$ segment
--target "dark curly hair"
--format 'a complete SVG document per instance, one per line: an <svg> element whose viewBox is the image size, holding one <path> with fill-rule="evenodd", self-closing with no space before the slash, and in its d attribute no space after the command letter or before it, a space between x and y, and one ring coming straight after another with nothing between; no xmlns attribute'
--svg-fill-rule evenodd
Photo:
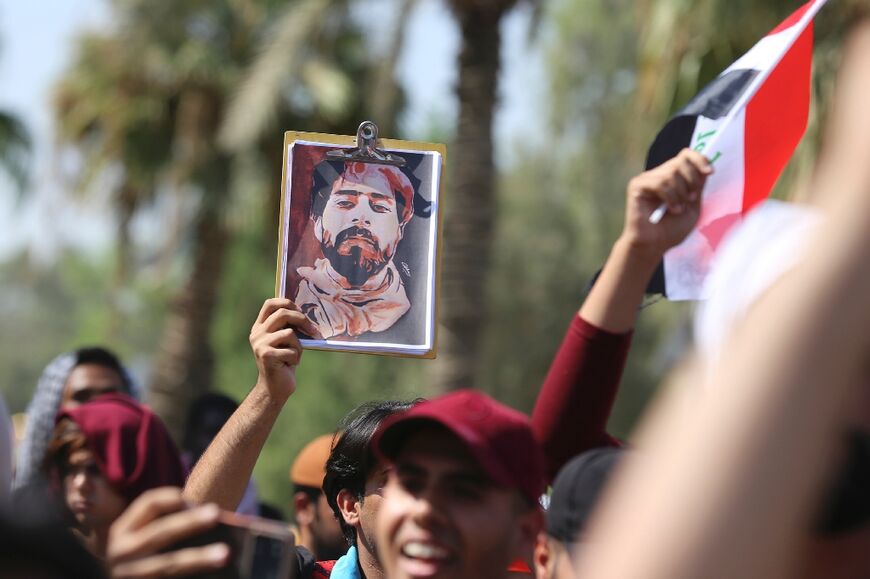
<svg viewBox="0 0 870 579"><path fill-rule="evenodd" d="M62 478L66 473L70 456L79 450L88 449L87 438L78 425L72 420L68 418L63 418L56 423L44 458L43 465L44 472L48 473L52 481L56 481Z"/></svg>
<svg viewBox="0 0 870 579"><path fill-rule="evenodd" d="M356 541L356 530L346 523L338 507L337 498L339 492L345 489L354 494L360 501L364 500L366 481L376 463L375 457L371 447L372 438L383 420L397 413L406 411L424 400L419 398L411 401L378 401L365 403L355 409L342 419L339 429L342 433L333 447L326 464L326 471L322 488L328 503L337 519L347 542L352 547Z"/></svg>
<svg viewBox="0 0 870 579"><path fill-rule="evenodd" d="M74 352L76 359L75 366L88 365L94 365L103 367L115 371L121 379L124 392L133 395L132 386L129 375L120 362L119 358L111 351L105 348L95 346L80 348Z"/></svg>

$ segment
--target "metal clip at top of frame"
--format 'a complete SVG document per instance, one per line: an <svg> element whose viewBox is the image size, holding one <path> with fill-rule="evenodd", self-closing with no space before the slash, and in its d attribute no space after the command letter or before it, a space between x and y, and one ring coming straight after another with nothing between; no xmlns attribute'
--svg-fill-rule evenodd
<svg viewBox="0 0 870 579"><path fill-rule="evenodd" d="M373 121L363 121L359 126L357 132L357 147L353 149L339 149L328 151L326 155L327 159L338 161L372 163L401 167L405 165L405 159L381 150L376 147L378 138L378 127Z"/></svg>

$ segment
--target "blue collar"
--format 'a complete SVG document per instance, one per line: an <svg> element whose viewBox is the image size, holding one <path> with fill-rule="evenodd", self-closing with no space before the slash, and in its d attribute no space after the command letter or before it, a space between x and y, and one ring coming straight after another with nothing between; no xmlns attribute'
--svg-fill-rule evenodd
<svg viewBox="0 0 870 579"><path fill-rule="evenodd" d="M330 579L363 579L359 568L357 550L355 546L351 546L348 550L346 554L339 558L336 562L330 574Z"/></svg>

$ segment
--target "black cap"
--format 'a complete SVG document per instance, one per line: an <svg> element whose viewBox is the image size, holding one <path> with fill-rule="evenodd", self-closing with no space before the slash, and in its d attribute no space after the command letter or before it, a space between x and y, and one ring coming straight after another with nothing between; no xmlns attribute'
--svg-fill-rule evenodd
<svg viewBox="0 0 870 579"><path fill-rule="evenodd" d="M840 467L836 477L829 485L819 514L816 521L816 533L822 536L830 537L847 533L870 524L870 456L870 433L862 430L855 430L848 434L846 457Z"/></svg>
<svg viewBox="0 0 870 579"><path fill-rule="evenodd" d="M551 537L564 543L573 542L579 537L585 526L611 473L625 450L619 447L606 447L591 450L578 455L566 464L559 472L554 482L547 515L547 532Z"/></svg>

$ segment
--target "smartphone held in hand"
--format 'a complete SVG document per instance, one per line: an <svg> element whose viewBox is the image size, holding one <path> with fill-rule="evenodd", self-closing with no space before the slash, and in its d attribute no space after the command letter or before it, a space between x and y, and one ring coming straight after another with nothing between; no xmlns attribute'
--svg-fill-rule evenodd
<svg viewBox="0 0 870 579"><path fill-rule="evenodd" d="M213 579L294 579L297 567L294 537L286 525L272 520L240 515L230 512L222 512L217 526L206 532L170 547L167 551L173 551L185 548L223 543L230 548L230 561L223 570L197 575L199 577Z"/></svg>

